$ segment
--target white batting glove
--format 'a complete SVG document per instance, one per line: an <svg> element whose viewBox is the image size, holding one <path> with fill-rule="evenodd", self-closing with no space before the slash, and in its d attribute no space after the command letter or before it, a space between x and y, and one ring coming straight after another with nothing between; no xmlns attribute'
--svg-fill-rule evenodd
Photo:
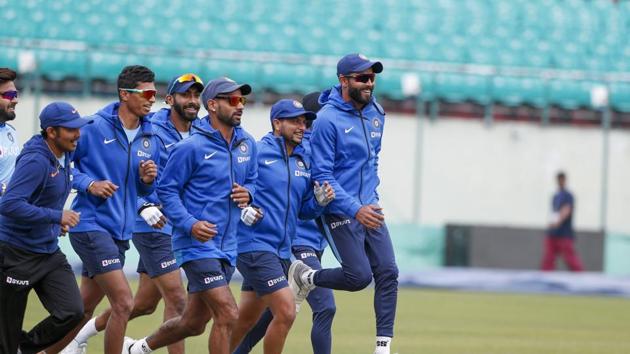
<svg viewBox="0 0 630 354"><path fill-rule="evenodd" d="M314 195L318 204L323 207L327 205L336 198L334 193L328 193L333 189L326 181L322 187L317 181L314 184Z"/></svg>
<svg viewBox="0 0 630 354"><path fill-rule="evenodd" d="M241 220L245 225L250 226L251 226L257 222L262 218L262 211L260 211L260 212L253 207L252 206L248 206L248 207L242 209L241 212Z"/></svg>
<svg viewBox="0 0 630 354"><path fill-rule="evenodd" d="M156 224L159 222L163 215L159 208L155 206L151 206L149 207L143 208L140 213L140 215L145 221L148 225L154 227L152 226Z"/></svg>

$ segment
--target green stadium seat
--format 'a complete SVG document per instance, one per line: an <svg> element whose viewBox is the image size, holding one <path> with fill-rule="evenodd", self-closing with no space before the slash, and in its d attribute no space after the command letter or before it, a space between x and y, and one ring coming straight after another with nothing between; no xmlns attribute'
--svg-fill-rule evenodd
<svg viewBox="0 0 630 354"><path fill-rule="evenodd" d="M495 76L492 80L492 97L493 101L504 104L508 106L515 106L526 104L538 107L542 107L546 105L546 89L544 81L539 78L521 77Z"/></svg>
<svg viewBox="0 0 630 354"><path fill-rule="evenodd" d="M293 92L297 92L304 94L321 89L320 80L322 76L320 67L309 65L274 63L269 63L262 66L261 79L260 81L263 88L269 89L282 94Z"/></svg>
<svg viewBox="0 0 630 354"><path fill-rule="evenodd" d="M201 61L196 59L187 57L163 56L147 56L142 64L150 68L156 75L155 80L159 82L169 82L174 77L179 76L185 73L201 73Z"/></svg>
<svg viewBox="0 0 630 354"><path fill-rule="evenodd" d="M438 73L435 79L435 88L436 96L450 102L454 102L471 101L482 104L486 104L490 102L490 81L488 76L470 74L452 73Z"/></svg>
<svg viewBox="0 0 630 354"><path fill-rule="evenodd" d="M19 54L21 50L17 48L9 47L0 47L0 67L7 67L16 70L18 66L18 62Z"/></svg>
<svg viewBox="0 0 630 354"><path fill-rule="evenodd" d="M212 3L202 0L158 2L149 6L127 6L126 2L106 0L57 0L53 1L27 0L16 1L0 0L0 41L10 55L0 60L15 64L16 54L7 48L25 48L42 43L46 51L39 54L51 62L43 65L51 77L62 78L70 72L94 72L96 76L112 80L125 63L134 62L146 55L161 79L181 70L186 65L210 73L229 71L239 78L283 91L304 89L317 86L320 79L310 74L313 70L299 69L302 81L292 83L290 76L270 63L265 70L259 60L269 53L298 54L313 57L318 64L350 52L362 52L371 57L451 65L439 70L450 70L453 64L477 64L496 67L498 72L507 72L511 69L558 69L564 71L584 71L597 75L630 71L630 0L513 0L505 1L483 0L367 0L356 2L310 2L286 0L243 0L223 3L219 11ZM537 105L541 103L541 82L524 79L502 77L492 80L474 75L438 74L432 92L447 100L463 99L481 102L492 99L511 104L520 100ZM67 60L61 58L64 41L79 42L90 49L86 56L97 59L86 68L76 52L69 51ZM205 53L212 58L239 58L226 66L214 59L206 63L197 63L197 59L178 60L185 52ZM583 101L579 82L573 82L577 98L570 100L555 87L552 96L567 107ZM381 80L385 91L394 96L400 96L398 80L393 76ZM489 87L507 85L505 94ZM184 8L194 9L182 16ZM72 42L69 49L81 48ZM73 71L68 63L78 63ZM522 85L523 93L514 92Z"/></svg>
<svg viewBox="0 0 630 354"><path fill-rule="evenodd" d="M609 87L610 89L610 104L612 108L618 111L626 113L630 113L630 82L618 82L614 83L611 83Z"/></svg>
<svg viewBox="0 0 630 354"><path fill-rule="evenodd" d="M144 60L140 55L116 53L101 51L90 52L90 74L93 79L102 79L111 82L115 82L122 69L128 65L143 64Z"/></svg>
<svg viewBox="0 0 630 354"><path fill-rule="evenodd" d="M240 83L246 83L251 85L254 92L260 89L261 64L257 62L238 61L218 60L210 60L205 62L199 74L203 76L204 82L212 80L219 77L226 76Z"/></svg>
<svg viewBox="0 0 630 354"><path fill-rule="evenodd" d="M60 81L69 78L81 78L86 77L87 63L88 58L87 53L83 51L43 50L36 50L36 56L38 68L41 74L51 80Z"/></svg>
<svg viewBox="0 0 630 354"><path fill-rule="evenodd" d="M593 86L600 83L590 81L570 80L564 79L557 79L549 81L549 103L557 105L565 109L576 109L582 107L591 107L591 90Z"/></svg>

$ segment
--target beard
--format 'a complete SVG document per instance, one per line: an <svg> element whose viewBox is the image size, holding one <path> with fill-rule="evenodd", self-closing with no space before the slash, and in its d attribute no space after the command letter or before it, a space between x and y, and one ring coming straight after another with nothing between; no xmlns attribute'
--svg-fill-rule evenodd
<svg viewBox="0 0 630 354"><path fill-rule="evenodd" d="M196 104L192 103L190 103L185 106L176 103L173 105L173 109L177 112L179 116L190 122L194 121L197 117L197 113L194 114L188 113L184 110L188 108L192 108L194 109L198 112L200 108L200 106Z"/></svg>
<svg viewBox="0 0 630 354"><path fill-rule="evenodd" d="M3 108L1 109L0 110L0 121L3 122L14 120L16 117L16 116L15 112L10 112L6 109L8 108Z"/></svg>
<svg viewBox="0 0 630 354"><path fill-rule="evenodd" d="M229 115L225 115L218 112L217 116L218 120L225 124L225 125L233 127L239 126L241 124L240 119L240 117L235 114Z"/></svg>
<svg viewBox="0 0 630 354"><path fill-rule="evenodd" d="M369 103L371 99L372 95L372 91L370 89L370 93L369 97L365 98L361 92L363 90L356 88L349 88L349 95L353 101L354 101L360 104L365 105Z"/></svg>

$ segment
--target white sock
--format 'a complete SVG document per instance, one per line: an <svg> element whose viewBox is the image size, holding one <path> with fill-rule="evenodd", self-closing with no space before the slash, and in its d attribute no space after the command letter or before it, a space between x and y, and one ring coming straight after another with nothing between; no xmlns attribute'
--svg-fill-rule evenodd
<svg viewBox="0 0 630 354"><path fill-rule="evenodd" d="M146 341L146 337L137 341L136 341L130 349L130 354L145 354L153 352L153 351L148 345Z"/></svg>
<svg viewBox="0 0 630 354"><path fill-rule="evenodd" d="M390 347L392 338L388 337L377 336L376 339L376 348L374 352L374 354L390 354Z"/></svg>
<svg viewBox="0 0 630 354"><path fill-rule="evenodd" d="M302 281L310 287L314 288L315 287L314 282L314 276L316 272L316 270L310 270L305 272L301 275L301 277Z"/></svg>
<svg viewBox="0 0 630 354"><path fill-rule="evenodd" d="M92 318L84 325L75 338L75 339L79 344L87 342L89 338L90 338L94 336L99 333L98 332L95 326L95 322L96 318Z"/></svg>

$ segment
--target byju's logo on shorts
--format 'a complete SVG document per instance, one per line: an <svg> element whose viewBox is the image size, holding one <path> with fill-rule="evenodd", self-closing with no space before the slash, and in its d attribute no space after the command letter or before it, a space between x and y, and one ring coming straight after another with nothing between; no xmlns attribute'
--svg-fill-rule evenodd
<svg viewBox="0 0 630 354"><path fill-rule="evenodd" d="M277 278L269 280L268 279L267 285L268 283L268 287L271 287L281 282L286 280L286 277L284 276L282 276Z"/></svg>
<svg viewBox="0 0 630 354"><path fill-rule="evenodd" d="M350 219L344 219L346 220L338 221L330 223L330 228L333 229L334 229L341 226L346 225L351 223Z"/></svg>
<svg viewBox="0 0 630 354"><path fill-rule="evenodd" d="M317 257L317 255L313 252L304 252L300 254L300 258L303 259L305 259L311 257Z"/></svg>
<svg viewBox="0 0 630 354"><path fill-rule="evenodd" d="M160 266L161 266L162 269L164 269L176 263L176 260L174 259L164 262L162 262Z"/></svg>
<svg viewBox="0 0 630 354"><path fill-rule="evenodd" d="M217 275L219 276L206 277L204 278L204 282L205 284L209 284L213 282L223 280L224 278L224 276L222 275Z"/></svg>
<svg viewBox="0 0 630 354"><path fill-rule="evenodd" d="M102 267L106 267L114 264L118 264L121 263L120 259L116 258L117 259L112 259L102 260L101 265L102 263Z"/></svg>
<svg viewBox="0 0 630 354"><path fill-rule="evenodd" d="M29 280L22 280L13 278L9 276L7 276L6 279L6 283L10 284L26 286L30 285Z"/></svg>

